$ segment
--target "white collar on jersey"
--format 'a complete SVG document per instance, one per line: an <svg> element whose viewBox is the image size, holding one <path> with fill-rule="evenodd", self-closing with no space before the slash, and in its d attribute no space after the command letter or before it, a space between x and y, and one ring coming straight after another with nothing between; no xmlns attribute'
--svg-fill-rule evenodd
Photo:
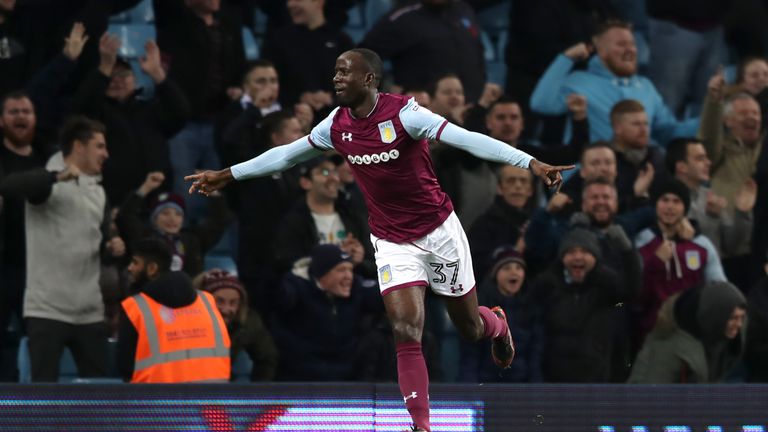
<svg viewBox="0 0 768 432"><path fill-rule="evenodd" d="M373 107L369 113L365 116L365 118L369 117L375 110L377 106L379 98L379 93L376 94L376 99ZM352 113L352 112L350 109L349 112L351 117L356 118Z"/></svg>

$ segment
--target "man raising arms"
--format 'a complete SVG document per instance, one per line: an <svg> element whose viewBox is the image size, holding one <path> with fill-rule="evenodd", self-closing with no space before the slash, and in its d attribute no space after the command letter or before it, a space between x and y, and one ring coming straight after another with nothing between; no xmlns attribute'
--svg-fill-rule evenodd
<svg viewBox="0 0 768 432"><path fill-rule="evenodd" d="M193 182L190 191L207 195L232 181L270 175L334 149L349 161L354 176L366 200L381 292L395 338L400 389L416 431L430 431L427 371L421 348L421 339L424 322L424 299L426 286L445 298L449 315L463 337L469 340L492 338L492 354L497 365L502 368L509 367L514 356L514 346L501 308L489 309L478 304L468 242L448 196L442 191L436 179L428 147L428 140L437 140L467 151L478 157L529 169L551 187L562 183L561 172L574 166L552 166L542 163L504 143L451 124L404 96L382 93L377 90L382 74L382 61L375 52L365 49L352 49L337 58L333 82L339 106L308 135L290 144L272 149L253 159L220 171L206 171L185 177Z"/></svg>

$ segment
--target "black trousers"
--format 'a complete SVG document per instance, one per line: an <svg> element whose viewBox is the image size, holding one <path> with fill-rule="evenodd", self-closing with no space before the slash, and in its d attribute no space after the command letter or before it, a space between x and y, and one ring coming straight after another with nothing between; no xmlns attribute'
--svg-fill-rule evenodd
<svg viewBox="0 0 768 432"><path fill-rule="evenodd" d="M36 382L58 382L60 361L65 347L69 348L76 364L79 376L83 378L100 377L106 376L108 371L108 327L102 322L90 324L76 325L54 320L38 318L26 318L26 328L29 341L29 354L31 365L31 381Z"/></svg>

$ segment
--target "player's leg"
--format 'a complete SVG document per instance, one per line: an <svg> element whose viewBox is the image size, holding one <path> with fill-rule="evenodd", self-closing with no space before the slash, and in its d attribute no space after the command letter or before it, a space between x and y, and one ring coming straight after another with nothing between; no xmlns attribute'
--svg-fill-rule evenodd
<svg viewBox="0 0 768 432"><path fill-rule="evenodd" d="M448 313L463 338L473 341L489 337L492 341L492 353L495 363L502 368L508 368L514 356L514 347L504 312L499 308L490 309L484 306L479 307L475 288L476 284L473 271L471 253L466 235L457 217L451 215L440 229L439 247L433 250L430 279L433 283L433 291L445 297Z"/></svg>
<svg viewBox="0 0 768 432"><path fill-rule="evenodd" d="M490 338L492 342L492 353L495 363L502 368L508 368L514 357L514 346L504 312L498 307L490 309L487 307L478 305L476 290L473 290L461 297L445 297L446 305L449 314L460 335L465 339L471 341L476 341L482 338Z"/></svg>
<svg viewBox="0 0 768 432"><path fill-rule="evenodd" d="M392 326L397 355L398 381L404 401L416 427L426 431L430 431L429 412L429 401L428 390L429 382L426 364L423 354L421 342L425 316L424 299L426 286L410 286L405 288L400 288L386 293L383 298L388 317Z"/></svg>

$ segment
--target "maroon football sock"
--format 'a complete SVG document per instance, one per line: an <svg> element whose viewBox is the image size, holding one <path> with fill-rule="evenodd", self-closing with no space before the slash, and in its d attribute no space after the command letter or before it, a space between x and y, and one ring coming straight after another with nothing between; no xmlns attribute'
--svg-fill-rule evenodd
<svg viewBox="0 0 768 432"><path fill-rule="evenodd" d="M429 411L429 398L428 391L429 381L427 369L420 342L406 342L396 344L398 375L398 381L407 409L411 416L415 425L430 432Z"/></svg>
<svg viewBox="0 0 768 432"><path fill-rule="evenodd" d="M479 313L481 318L484 323L484 337L492 339L506 334L508 330L507 323L499 317L487 307L483 306L479 306Z"/></svg>

